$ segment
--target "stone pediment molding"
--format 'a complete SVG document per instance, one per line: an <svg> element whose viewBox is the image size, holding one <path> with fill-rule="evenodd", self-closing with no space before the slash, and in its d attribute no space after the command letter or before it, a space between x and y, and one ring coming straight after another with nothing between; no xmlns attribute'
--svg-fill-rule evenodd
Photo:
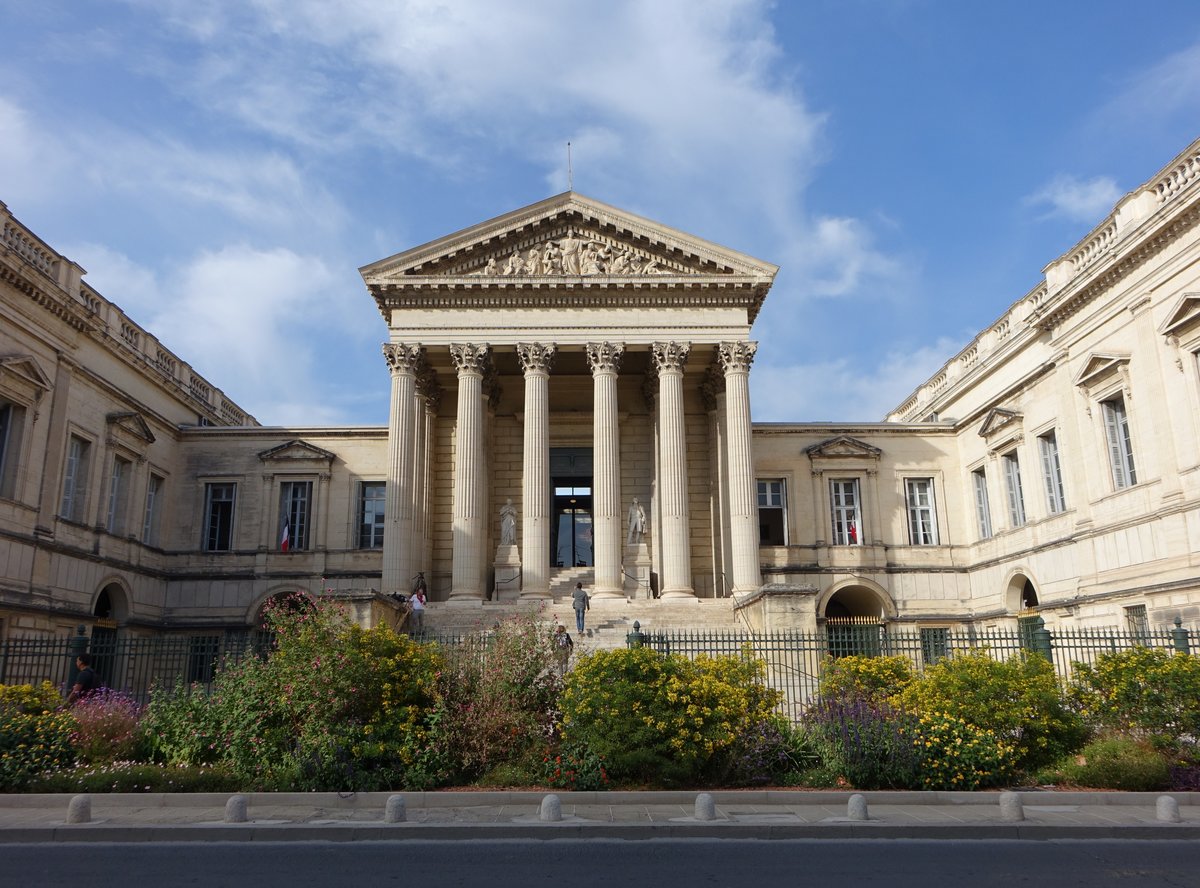
<svg viewBox="0 0 1200 888"><path fill-rule="evenodd" d="M1158 327L1158 332L1166 337L1178 339L1182 334L1200 323L1200 292L1190 292L1182 295L1175 303L1169 312L1165 321Z"/></svg>
<svg viewBox="0 0 1200 888"><path fill-rule="evenodd" d="M277 463L294 462L321 462L329 465L336 458L336 454L299 439L296 439L258 453L260 461Z"/></svg>
<svg viewBox="0 0 1200 888"><path fill-rule="evenodd" d="M1085 389L1089 389L1109 378L1113 374L1126 368L1130 359L1130 355L1123 353L1104 354L1100 353L1091 353L1074 379L1075 386Z"/></svg>
<svg viewBox="0 0 1200 888"><path fill-rule="evenodd" d="M808 447L805 451L812 460L825 459L865 458L877 461L881 458L882 450L855 438L845 435L840 435Z"/></svg>
<svg viewBox="0 0 1200 888"><path fill-rule="evenodd" d="M111 432L122 431L146 443L153 443L156 439L148 424L142 415L133 411L117 412L107 414L106 420Z"/></svg>
<svg viewBox="0 0 1200 888"><path fill-rule="evenodd" d="M37 402L52 386L52 382L33 356L24 354L0 354L0 384L18 391L28 402Z"/></svg>
<svg viewBox="0 0 1200 888"><path fill-rule="evenodd" d="M499 291L588 287L594 297L602 290L615 291L693 288L746 290L737 296L755 315L778 270L776 266L571 192L567 192L360 268L360 273L385 314L389 308L407 305L405 294L419 293L437 303L437 296L448 291Z"/></svg>
<svg viewBox="0 0 1200 888"><path fill-rule="evenodd" d="M979 436L986 438L990 438L998 434L1021 430L1022 425L1023 413L1003 408L992 408L987 414L979 430Z"/></svg>

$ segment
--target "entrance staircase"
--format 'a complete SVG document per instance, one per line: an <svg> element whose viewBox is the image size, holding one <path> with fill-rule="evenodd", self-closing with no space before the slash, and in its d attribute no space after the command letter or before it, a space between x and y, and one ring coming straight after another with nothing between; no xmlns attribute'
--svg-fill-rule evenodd
<svg viewBox="0 0 1200 888"><path fill-rule="evenodd" d="M634 622L639 623L642 632L670 631L677 632L733 632L746 629L735 616L731 599L593 599L586 615L584 633L576 632L571 593L580 581L591 596L594 583L594 569L590 567L552 569L550 580L550 598L543 602L520 601L500 602L485 601L478 605L457 605L444 602L430 602L425 613L424 623L426 631L433 634L457 634L487 629L497 621L513 615L537 612L548 625L562 623L572 635L577 653L625 647L627 635L634 631Z"/></svg>

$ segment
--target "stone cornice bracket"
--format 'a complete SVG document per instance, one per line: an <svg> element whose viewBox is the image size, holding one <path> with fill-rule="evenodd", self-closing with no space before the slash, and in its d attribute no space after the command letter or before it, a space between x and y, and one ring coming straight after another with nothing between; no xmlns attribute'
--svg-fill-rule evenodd
<svg viewBox="0 0 1200 888"><path fill-rule="evenodd" d="M758 343L746 341L736 341L719 343L718 356L723 370L726 375L735 372L748 372L756 354Z"/></svg>
<svg viewBox="0 0 1200 888"><path fill-rule="evenodd" d="M462 344L454 343L449 346L450 353L457 371L461 374L471 374L483 377L489 369L491 363L490 359L491 349L489 344Z"/></svg>
<svg viewBox="0 0 1200 888"><path fill-rule="evenodd" d="M552 343L517 343L516 348L521 368L525 374L536 373L549 373L557 352L557 346Z"/></svg>
<svg viewBox="0 0 1200 888"><path fill-rule="evenodd" d="M623 343L600 342L602 343L587 343L586 348L587 359L593 376L603 372L618 372L625 352L625 347Z"/></svg>
<svg viewBox="0 0 1200 888"><path fill-rule="evenodd" d="M424 362L424 348L419 345L384 343L382 347L383 354L389 370L393 374L404 372L416 374L420 371Z"/></svg>
<svg viewBox="0 0 1200 888"><path fill-rule="evenodd" d="M652 353L655 369L660 376L667 371L683 372L685 366L690 353L691 343L665 342L667 343L654 343L652 347Z"/></svg>

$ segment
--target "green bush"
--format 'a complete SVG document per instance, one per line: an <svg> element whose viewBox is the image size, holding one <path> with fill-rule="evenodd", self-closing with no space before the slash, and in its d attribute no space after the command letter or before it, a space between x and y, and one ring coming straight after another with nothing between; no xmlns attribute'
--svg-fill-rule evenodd
<svg viewBox="0 0 1200 888"><path fill-rule="evenodd" d="M75 760L75 753L71 743L71 735L77 724L70 713L59 710L62 700L57 690L47 681L40 685L0 686L0 791L22 790L37 774L70 766Z"/></svg>
<svg viewBox="0 0 1200 888"><path fill-rule="evenodd" d="M991 731L975 726L955 716L937 712L924 714L906 723L902 733L919 753L913 789L936 790L971 790L1003 784L1012 776L1016 750Z"/></svg>
<svg viewBox="0 0 1200 888"><path fill-rule="evenodd" d="M1200 735L1200 658L1143 647L1100 655L1092 665L1075 663L1073 693L1085 716L1102 728L1148 739L1160 745L1179 746L1194 743Z"/></svg>
<svg viewBox="0 0 1200 888"><path fill-rule="evenodd" d="M827 658L822 664L819 693L822 700L848 702L859 701L873 705L882 704L902 691L914 679L908 658L901 656L872 657L855 655L836 658Z"/></svg>
<svg viewBox="0 0 1200 888"><path fill-rule="evenodd" d="M1067 759L1060 766L1061 777L1065 782L1083 787L1130 791L1157 791L1169 788L1171 780L1171 765L1165 757L1146 742L1129 737L1113 736L1097 740L1084 747L1078 755Z"/></svg>
<svg viewBox="0 0 1200 888"><path fill-rule="evenodd" d="M573 791L590 791L605 790L609 788L609 779L603 756L597 754L585 746L578 744L565 744L558 753L545 755L543 763L543 781L547 786Z"/></svg>
<svg viewBox="0 0 1200 888"><path fill-rule="evenodd" d="M1086 738L1087 732L1081 717L1068 705L1051 664L1038 655L1017 655L1005 661L994 660L985 650L974 650L941 660L903 690L897 699L904 708L919 715L944 714L995 734L998 739L1015 747L1015 767L1021 770L1035 769L1079 748Z"/></svg>
<svg viewBox="0 0 1200 888"><path fill-rule="evenodd" d="M70 711L76 723L71 739L80 762L95 764L129 760L135 757L144 742L139 723L142 707L128 694L104 688L78 700Z"/></svg>
<svg viewBox="0 0 1200 888"><path fill-rule="evenodd" d="M612 780L667 785L680 785L728 772L736 741L772 717L781 695L762 684L763 664L747 656L685 658L678 655L661 654L645 647L625 650L600 651L582 658L568 675L562 698L561 732L565 744L579 744L604 757Z"/></svg>
<svg viewBox="0 0 1200 888"><path fill-rule="evenodd" d="M55 793L87 793L188 792L236 792L244 787L228 769L221 766L166 766L140 762L109 762L98 765L83 765L47 773L32 780L27 788L32 792Z"/></svg>

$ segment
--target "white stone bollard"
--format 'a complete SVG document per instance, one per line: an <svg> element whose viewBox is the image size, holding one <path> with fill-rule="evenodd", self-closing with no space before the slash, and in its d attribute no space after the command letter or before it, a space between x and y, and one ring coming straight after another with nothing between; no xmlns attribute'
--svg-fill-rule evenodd
<svg viewBox="0 0 1200 888"><path fill-rule="evenodd" d="M865 821L869 819L868 814L868 806L864 795L860 794L854 794L849 797L847 805L847 819L855 821Z"/></svg>
<svg viewBox="0 0 1200 888"><path fill-rule="evenodd" d="M387 800L385 808L385 822L390 823L406 822L406 804L402 795L391 795Z"/></svg>
<svg viewBox="0 0 1200 888"><path fill-rule="evenodd" d="M540 806L539 815L540 820L546 822L557 822L562 820L561 805L559 797L554 794L548 794L543 799Z"/></svg>
<svg viewBox="0 0 1200 888"><path fill-rule="evenodd" d="M234 795L228 799L225 808L224 822L229 823L242 823L247 822L248 818L247 811L247 798L243 795Z"/></svg>
<svg viewBox="0 0 1200 888"><path fill-rule="evenodd" d="M1157 820L1163 822L1177 823L1181 821L1178 804L1177 800L1173 797L1164 795L1157 798L1156 803L1156 812Z"/></svg>
<svg viewBox="0 0 1200 888"><path fill-rule="evenodd" d="M1019 795L1015 792L1008 791L1000 794L999 802L1002 820L1009 822L1020 822L1025 820L1023 806Z"/></svg>
<svg viewBox="0 0 1200 888"><path fill-rule="evenodd" d="M716 819L714 796L708 793L701 793L695 798L694 809L694 819L701 821L712 821Z"/></svg>
<svg viewBox="0 0 1200 888"><path fill-rule="evenodd" d="M70 801L67 816L67 824L76 824L89 823L91 820L91 800L90 795L84 794L74 796Z"/></svg>

